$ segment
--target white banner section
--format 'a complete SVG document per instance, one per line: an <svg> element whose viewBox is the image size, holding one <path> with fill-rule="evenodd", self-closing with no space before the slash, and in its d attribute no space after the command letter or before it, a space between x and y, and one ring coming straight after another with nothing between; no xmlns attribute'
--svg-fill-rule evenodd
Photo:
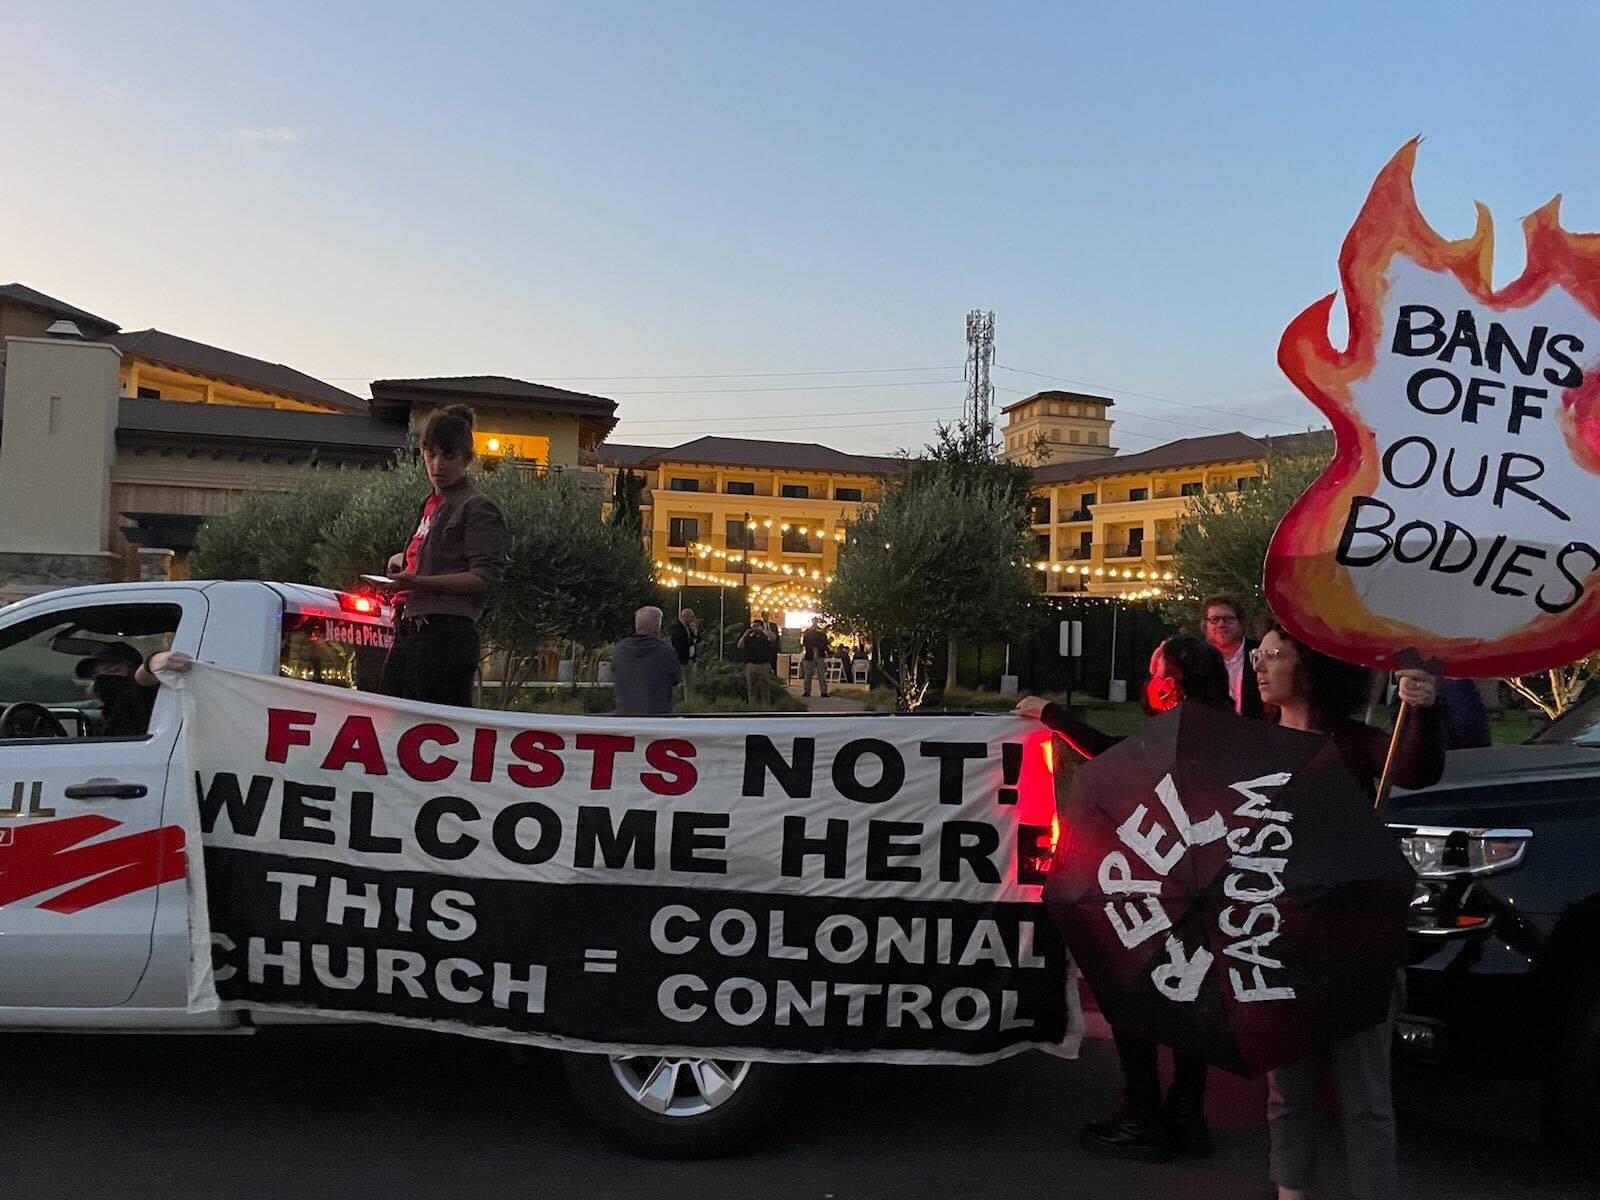
<svg viewBox="0 0 1600 1200"><path fill-rule="evenodd" d="M169 681L184 694L184 728L170 792L186 799L191 890L194 951L191 1003L406 1024L569 1049L718 1055L762 1060L985 1061L1032 1047L1075 1055L1083 1024L1067 953L1038 900L1054 837L1053 749L1044 730L1013 717L763 716L658 718L568 717L445 708L201 665Z"/></svg>

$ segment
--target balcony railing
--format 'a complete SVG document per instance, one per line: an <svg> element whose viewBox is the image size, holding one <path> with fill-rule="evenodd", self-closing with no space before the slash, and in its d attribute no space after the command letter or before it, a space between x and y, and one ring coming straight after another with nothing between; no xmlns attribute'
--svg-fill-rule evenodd
<svg viewBox="0 0 1600 1200"><path fill-rule="evenodd" d="M561 476L575 479L583 493L606 494L611 490L613 485L606 471L598 467L552 465L534 460L526 460L507 457L493 461L493 469L509 469L526 479Z"/></svg>
<svg viewBox="0 0 1600 1200"><path fill-rule="evenodd" d="M1062 519L1062 523L1082 522L1086 522L1092 519L1089 508L1081 507L1074 510Z"/></svg>
<svg viewBox="0 0 1600 1200"><path fill-rule="evenodd" d="M1176 538L1162 539L1157 541L1156 546L1158 556L1172 556L1175 552L1176 542Z"/></svg>
<svg viewBox="0 0 1600 1200"><path fill-rule="evenodd" d="M1085 561L1091 558L1091 547L1077 546L1068 549L1067 559L1073 561Z"/></svg>
<svg viewBox="0 0 1600 1200"><path fill-rule="evenodd" d="M1108 546L1105 553L1106 559L1138 558L1142 557L1144 548L1143 543L1131 543L1123 545Z"/></svg>

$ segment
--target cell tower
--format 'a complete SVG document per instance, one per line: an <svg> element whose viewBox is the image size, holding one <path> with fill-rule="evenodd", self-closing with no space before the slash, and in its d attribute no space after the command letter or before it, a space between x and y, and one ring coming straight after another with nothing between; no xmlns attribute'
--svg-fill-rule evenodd
<svg viewBox="0 0 1600 1200"><path fill-rule="evenodd" d="M967 352L965 374L968 387L964 419L968 433L974 443L993 450L995 446L991 413L994 395L990 376L994 353L995 313L972 310L967 314L966 323Z"/></svg>

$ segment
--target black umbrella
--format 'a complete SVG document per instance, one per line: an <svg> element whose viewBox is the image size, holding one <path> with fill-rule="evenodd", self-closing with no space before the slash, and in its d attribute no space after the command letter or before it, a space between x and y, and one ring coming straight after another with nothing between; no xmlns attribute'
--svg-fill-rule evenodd
<svg viewBox="0 0 1600 1200"><path fill-rule="evenodd" d="M1044 899L1109 1022L1247 1077L1299 1059L1386 1017L1396 970L1405 962L1405 919L1415 880L1412 871L1328 737L1287 729L1188 703L1158 719L1075 771Z"/></svg>

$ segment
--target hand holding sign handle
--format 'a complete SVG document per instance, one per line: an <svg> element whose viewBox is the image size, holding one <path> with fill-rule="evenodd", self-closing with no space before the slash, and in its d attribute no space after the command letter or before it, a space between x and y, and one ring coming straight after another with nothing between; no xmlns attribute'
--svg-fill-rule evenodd
<svg viewBox="0 0 1600 1200"><path fill-rule="evenodd" d="M1375 799L1375 807L1382 806L1393 785L1393 775L1413 708L1431 707L1437 698L1433 674L1441 668L1437 660L1423 660L1415 648L1408 648L1395 654L1395 661L1402 668L1397 674L1400 703L1391 735L1390 743Z"/></svg>

